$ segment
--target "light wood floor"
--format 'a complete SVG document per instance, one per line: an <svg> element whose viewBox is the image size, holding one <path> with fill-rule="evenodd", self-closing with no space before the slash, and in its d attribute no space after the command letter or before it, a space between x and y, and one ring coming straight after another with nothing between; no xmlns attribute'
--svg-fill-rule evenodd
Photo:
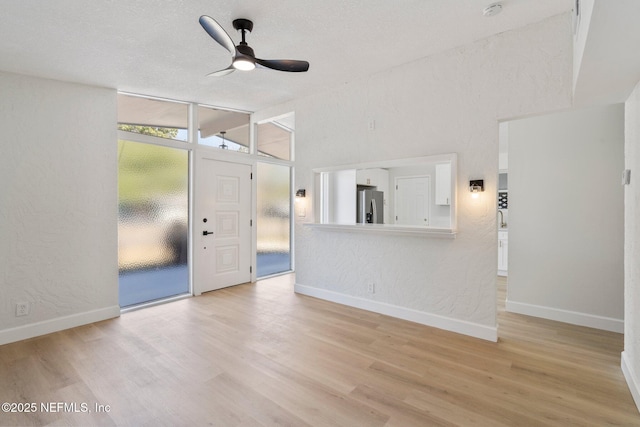
<svg viewBox="0 0 640 427"><path fill-rule="evenodd" d="M118 318L0 347L0 402L35 402L39 411L25 414L0 413L0 425L12 425L251 426L255 425L300 426L539 426L640 425L640 417L620 371L620 353L624 347L622 335L506 313L502 302L499 314L499 343L492 343L294 294L292 275L214 292L198 297L124 314ZM91 413L42 413L39 406L43 402L86 404ZM499 279L499 299L504 300L505 279ZM110 405L110 412L95 412L95 404Z"/></svg>

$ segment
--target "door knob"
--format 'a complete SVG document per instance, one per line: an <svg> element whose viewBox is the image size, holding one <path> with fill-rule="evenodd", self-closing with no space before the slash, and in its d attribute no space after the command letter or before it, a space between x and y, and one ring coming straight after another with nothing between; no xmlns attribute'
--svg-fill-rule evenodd
<svg viewBox="0 0 640 427"><path fill-rule="evenodd" d="M211 234L215 234L212 232L211 232L204 230L206 231L203 231L202 235L203 233L203 237L204 236Z"/></svg>

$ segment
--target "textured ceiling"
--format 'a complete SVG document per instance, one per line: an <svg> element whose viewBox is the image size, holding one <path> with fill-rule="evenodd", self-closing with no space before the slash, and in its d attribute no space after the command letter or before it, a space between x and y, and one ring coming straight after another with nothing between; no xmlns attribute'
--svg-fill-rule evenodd
<svg viewBox="0 0 640 427"><path fill-rule="evenodd" d="M196 0L29 0L3 1L0 22L0 70L42 77L114 88L129 92L185 100L247 111L253 111L351 81L501 32L531 24L570 10L574 0L503 0L503 13L491 18L482 17L482 10L492 1L474 0L333 0L316 1ZM210 38L198 23L199 15L210 15L222 25L237 44L240 38L230 23L238 17L254 20L254 31L246 37L258 57L265 59L303 59L311 63L308 73L287 73L263 69L246 72L237 71L224 77L205 77L208 73L229 66L230 54Z"/></svg>

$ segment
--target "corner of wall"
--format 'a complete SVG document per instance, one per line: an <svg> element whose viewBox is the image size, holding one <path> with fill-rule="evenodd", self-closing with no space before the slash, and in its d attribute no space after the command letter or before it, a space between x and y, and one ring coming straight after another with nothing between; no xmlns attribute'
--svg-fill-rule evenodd
<svg viewBox="0 0 640 427"><path fill-rule="evenodd" d="M640 411L640 383L636 374L640 371L640 331L638 327L638 309L640 305L640 269L637 261L640 254L640 228L638 224L638 202L640 193L638 177L640 173L640 81L638 83L625 103L625 161L624 168L632 170L630 184L625 186L624 235L625 239L624 248L624 311L625 323L624 350L622 354L622 369L629 388Z"/></svg>
<svg viewBox="0 0 640 427"><path fill-rule="evenodd" d="M621 354L621 368L626 381L635 403L640 411L640 381L639 383L632 365L628 359L627 352L623 351Z"/></svg>

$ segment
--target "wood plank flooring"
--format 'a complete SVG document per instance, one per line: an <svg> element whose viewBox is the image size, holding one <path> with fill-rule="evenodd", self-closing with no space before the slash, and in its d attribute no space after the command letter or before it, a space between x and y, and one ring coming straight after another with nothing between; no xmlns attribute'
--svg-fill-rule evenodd
<svg viewBox="0 0 640 427"><path fill-rule="evenodd" d="M0 402L37 403L37 411L29 413L0 413L0 425L241 426L629 426L640 425L640 417L620 371L621 335L504 312L505 279L499 278L499 343L492 343L292 293L294 277L290 275L217 291L205 295L124 314L118 318L0 347ZM59 410L55 412L43 411L40 404ZM76 405L58 407L57 402Z"/></svg>

